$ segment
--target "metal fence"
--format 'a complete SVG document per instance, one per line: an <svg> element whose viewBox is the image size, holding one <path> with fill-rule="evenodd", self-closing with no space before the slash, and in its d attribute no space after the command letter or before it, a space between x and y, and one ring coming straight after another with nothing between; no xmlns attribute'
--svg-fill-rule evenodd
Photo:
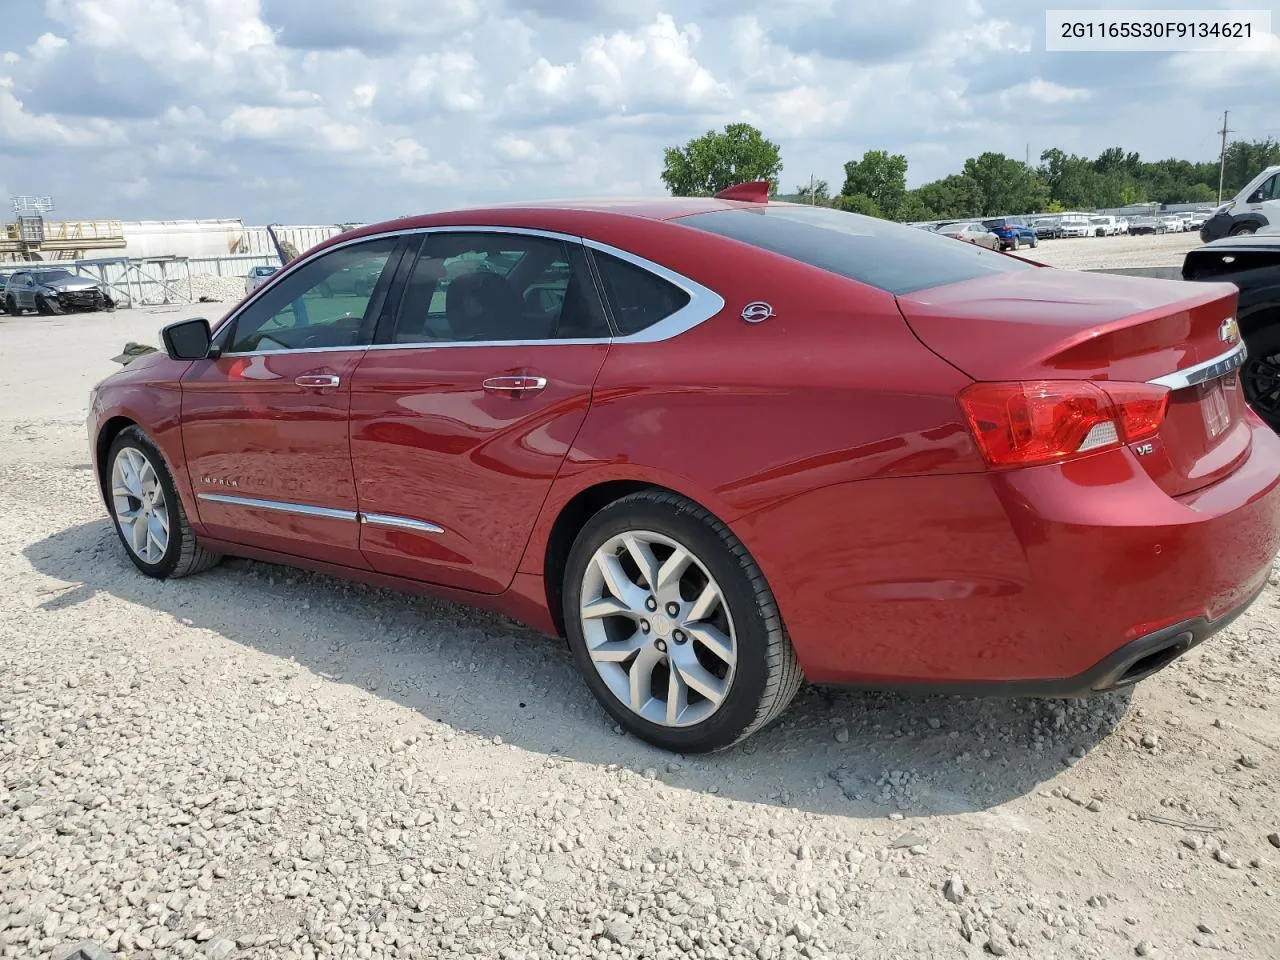
<svg viewBox="0 0 1280 960"><path fill-rule="evenodd" d="M226 299L210 289L201 279L215 277L230 279L243 278L253 266L279 266L279 258L273 254L249 254L220 257L192 258L171 257L139 259L105 258L53 262L39 266L55 267L92 278L105 285L120 308L172 304L184 304L196 302L206 289L218 299Z"/></svg>

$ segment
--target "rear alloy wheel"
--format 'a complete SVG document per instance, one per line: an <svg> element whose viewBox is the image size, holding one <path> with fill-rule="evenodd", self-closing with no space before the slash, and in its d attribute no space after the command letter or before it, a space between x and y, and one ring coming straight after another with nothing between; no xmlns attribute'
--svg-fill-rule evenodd
<svg viewBox="0 0 1280 960"><path fill-rule="evenodd" d="M138 427L128 427L117 436L108 453L106 481L112 516L119 536L134 564L146 575L162 579L182 577L212 567L220 556L203 549L196 542L170 474L158 450Z"/></svg>
<svg viewBox="0 0 1280 960"><path fill-rule="evenodd" d="M583 677L603 707L628 731L660 748L692 754L727 747L770 723L794 697L803 676L764 576L735 535L710 513L679 495L648 490L616 501L591 518L577 537L565 569L564 618L570 646Z"/></svg>
<svg viewBox="0 0 1280 960"><path fill-rule="evenodd" d="M1272 429L1280 432L1280 327L1274 327L1249 338L1247 344L1247 358L1241 370L1241 380L1246 402Z"/></svg>
<svg viewBox="0 0 1280 960"><path fill-rule="evenodd" d="M1019 248L1019 240L1017 236L1014 236L1011 242L1010 247L1011 251L1016 252Z"/></svg>

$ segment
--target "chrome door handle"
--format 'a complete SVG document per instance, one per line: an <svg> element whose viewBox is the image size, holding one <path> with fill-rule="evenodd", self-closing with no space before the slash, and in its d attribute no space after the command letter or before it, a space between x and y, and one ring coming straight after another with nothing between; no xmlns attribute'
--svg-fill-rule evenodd
<svg viewBox="0 0 1280 960"><path fill-rule="evenodd" d="M295 378L295 384L301 387L337 387L340 383L340 377L332 374L304 374Z"/></svg>
<svg viewBox="0 0 1280 960"><path fill-rule="evenodd" d="M505 392L515 394L540 391L547 386L547 378L539 376L500 376L485 379L482 383L484 390L492 392Z"/></svg>

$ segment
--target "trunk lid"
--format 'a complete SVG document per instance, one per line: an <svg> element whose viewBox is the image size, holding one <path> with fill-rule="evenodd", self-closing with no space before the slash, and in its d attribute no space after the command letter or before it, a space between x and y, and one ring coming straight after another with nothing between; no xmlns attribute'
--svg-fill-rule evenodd
<svg viewBox="0 0 1280 960"><path fill-rule="evenodd" d="M1237 371L1238 356L1218 365L1211 363L1240 345L1234 322L1238 290L1229 283L1200 283L1089 273L1046 268L993 275L898 296L899 309L918 338L931 350L977 381L1078 379L1135 382L1163 381L1171 387L1168 410L1159 434L1149 445L1134 444L1139 461L1161 488L1175 496L1203 487L1229 474L1249 454L1251 433Z"/></svg>

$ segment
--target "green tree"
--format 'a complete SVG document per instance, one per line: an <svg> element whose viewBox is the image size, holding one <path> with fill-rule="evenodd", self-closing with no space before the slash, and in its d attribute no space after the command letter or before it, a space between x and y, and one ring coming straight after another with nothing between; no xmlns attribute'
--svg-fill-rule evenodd
<svg viewBox="0 0 1280 960"><path fill-rule="evenodd" d="M875 200L865 194L842 194L834 199L833 205L842 210L879 218L884 218L884 213Z"/></svg>
<svg viewBox="0 0 1280 960"><path fill-rule="evenodd" d="M906 193L906 175L908 163L905 155L875 150L865 152L861 161L849 161L844 164L845 180L840 194L844 196L865 196L873 200L884 216L892 218L897 217L898 209Z"/></svg>
<svg viewBox="0 0 1280 960"><path fill-rule="evenodd" d="M1280 164L1280 142L1268 138L1260 141L1235 141L1228 145L1225 153L1224 174L1224 201L1237 193L1260 172L1268 166ZM1213 181L1216 188L1216 176Z"/></svg>
<svg viewBox="0 0 1280 960"><path fill-rule="evenodd" d="M831 206L828 181L815 179L811 187L809 183L802 184L797 187L794 194L795 202L825 206Z"/></svg>
<svg viewBox="0 0 1280 960"><path fill-rule="evenodd" d="M902 222L913 222L933 220L939 218L936 212L924 202L918 191L907 191L898 207L895 219Z"/></svg>
<svg viewBox="0 0 1280 960"><path fill-rule="evenodd" d="M1022 214L1042 210L1049 200L1049 190L1036 172L1017 160L998 153L988 151L978 157L966 160L963 169L965 175L976 181L983 191L983 215Z"/></svg>
<svg viewBox="0 0 1280 960"><path fill-rule="evenodd" d="M935 216L929 219L945 219L975 217L983 215L984 195L980 184L971 177L954 174L939 180L926 184L916 189L913 194L924 206L933 211Z"/></svg>
<svg viewBox="0 0 1280 960"><path fill-rule="evenodd" d="M782 167L779 145L766 139L760 130L746 123L728 124L720 133L710 129L702 136L691 140L682 147L668 147L664 154L664 168L661 177L668 190L675 196L710 195L739 183L765 179L770 181L771 193L776 194L777 179Z"/></svg>

